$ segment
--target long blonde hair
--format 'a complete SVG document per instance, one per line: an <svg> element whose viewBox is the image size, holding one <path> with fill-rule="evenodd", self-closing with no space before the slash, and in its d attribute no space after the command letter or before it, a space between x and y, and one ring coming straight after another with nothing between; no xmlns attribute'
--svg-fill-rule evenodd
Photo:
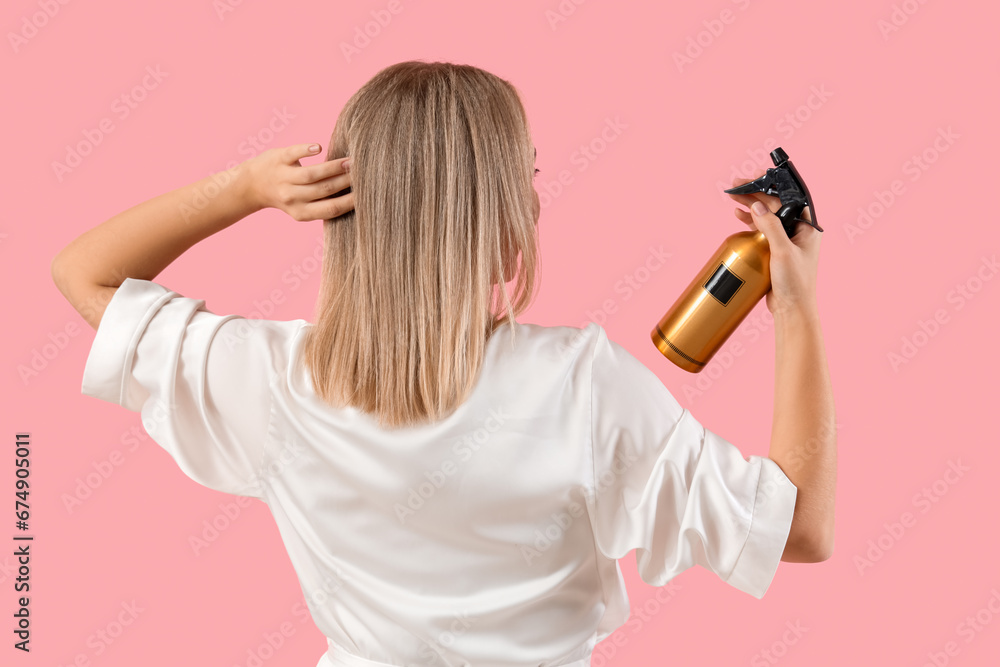
<svg viewBox="0 0 1000 667"><path fill-rule="evenodd" d="M313 322L304 340L304 359L317 394L332 406L352 406L375 417L382 427L395 428L440 419L462 404L475 385L484 359L486 343L499 325L513 321L533 300L538 262L533 190L534 150L526 115L516 89L507 81L474 66L409 60L381 70L349 99L336 122L327 159L350 156L355 210L324 222L324 254L322 280ZM506 283L515 283L512 296Z"/></svg>

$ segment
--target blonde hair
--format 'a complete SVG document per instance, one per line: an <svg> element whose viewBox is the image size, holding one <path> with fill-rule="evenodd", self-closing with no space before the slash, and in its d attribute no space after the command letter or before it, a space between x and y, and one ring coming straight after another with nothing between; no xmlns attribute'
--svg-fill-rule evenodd
<svg viewBox="0 0 1000 667"><path fill-rule="evenodd" d="M444 418L464 401L477 382L487 342L500 324L513 321L533 300L538 259L533 190L534 151L526 115L516 90L508 81L473 66L409 60L381 70L349 99L336 122L327 159L350 156L355 210L324 222L324 261L315 316L304 341L304 360L318 396L333 406L352 406L373 416L383 428L401 427ZM507 289L509 281L516 283L512 296Z"/></svg>

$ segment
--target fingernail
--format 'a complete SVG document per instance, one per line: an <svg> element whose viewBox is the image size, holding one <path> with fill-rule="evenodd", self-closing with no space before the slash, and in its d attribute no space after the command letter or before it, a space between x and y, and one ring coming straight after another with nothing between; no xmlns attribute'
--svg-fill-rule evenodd
<svg viewBox="0 0 1000 667"><path fill-rule="evenodd" d="M342 164L343 167L345 171L348 171L350 166L350 159L346 159Z"/></svg>
<svg viewBox="0 0 1000 667"><path fill-rule="evenodd" d="M309 146L309 151L312 152L316 152L320 150L320 146L317 144L313 144Z"/></svg>
<svg viewBox="0 0 1000 667"><path fill-rule="evenodd" d="M759 216L762 216L768 213L768 209L761 201L756 201L752 204L751 209L753 213Z"/></svg>

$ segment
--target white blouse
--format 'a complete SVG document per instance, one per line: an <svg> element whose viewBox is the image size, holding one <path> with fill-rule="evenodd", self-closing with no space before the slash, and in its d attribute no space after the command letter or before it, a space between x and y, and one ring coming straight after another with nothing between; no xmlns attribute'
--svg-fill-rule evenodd
<svg viewBox="0 0 1000 667"><path fill-rule="evenodd" d="M735 446L702 426L672 395L656 376L594 323L581 328L520 323L500 327L490 340L480 379L468 400L442 422L394 431L381 430L369 416L353 408L335 409L319 399L300 360L302 335L310 322L261 320L211 313L203 300L184 297L155 282L128 278L109 302L86 362L81 392L140 412L145 429L191 479L212 489L261 499L271 510L298 577L313 620L329 641L319 666L588 666L594 646L628 620L629 604L618 560L635 548L639 575L649 585L660 586L695 564L710 570L727 583L760 599L775 574L791 524L796 489L773 461L756 455L745 458Z"/></svg>

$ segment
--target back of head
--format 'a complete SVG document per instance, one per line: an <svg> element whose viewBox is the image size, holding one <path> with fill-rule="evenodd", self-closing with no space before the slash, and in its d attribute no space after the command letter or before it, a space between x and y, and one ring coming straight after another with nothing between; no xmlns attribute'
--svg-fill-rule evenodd
<svg viewBox="0 0 1000 667"><path fill-rule="evenodd" d="M536 213L533 184L534 150L525 112L514 86L497 76L466 64L402 62L381 70L349 99L337 120L327 159L350 156L355 210L324 222L325 246L321 286L314 319L304 342L304 359L318 395L333 406L352 406L373 416L387 429L441 419L463 402L477 382L487 342L496 327L523 312L533 298L537 264Z"/></svg>

